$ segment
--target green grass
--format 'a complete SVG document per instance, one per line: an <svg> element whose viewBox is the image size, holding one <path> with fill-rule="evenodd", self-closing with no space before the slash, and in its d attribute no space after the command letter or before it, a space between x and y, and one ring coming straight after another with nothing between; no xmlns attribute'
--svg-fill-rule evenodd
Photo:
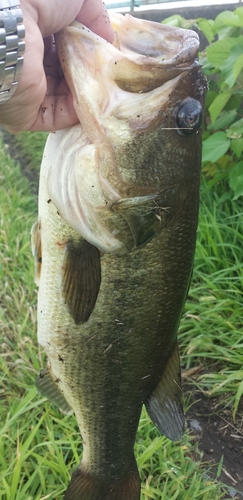
<svg viewBox="0 0 243 500"><path fill-rule="evenodd" d="M14 138L14 143L16 146L19 153L24 156L25 160L26 169L38 173L42 159L43 148L46 140L48 136L48 133L38 132L33 133L28 131L26 131L16 135ZM13 137L8 134L8 137Z"/></svg>
<svg viewBox="0 0 243 500"><path fill-rule="evenodd" d="M201 361L208 372L197 379L201 389L207 391L207 395L220 395L224 398L226 406L231 404L234 418L243 392L243 324L242 315L243 297L242 293L243 285L243 266L242 259L243 237L243 204L241 199L236 202L228 201L223 204L219 204L217 194L209 191L206 184L202 186L202 197L194 271L190 290L180 328L180 344L183 355L183 361L187 368Z"/></svg>
<svg viewBox="0 0 243 500"><path fill-rule="evenodd" d="M33 282L33 266L29 240L31 227L37 216L37 199L33 194L29 183L21 174L19 167L12 162L0 144L0 276L1 280L0 299L0 336L1 344L0 367L0 500L60 500L73 470L79 462L82 451L80 436L74 416L63 416L59 410L39 396L35 388L35 378L44 360L36 341L36 288ZM243 238L242 229L242 206L240 202L219 204L216 193L214 197L203 185L200 222L193 280L180 328L180 340L183 366L187 368L201 363L207 373L199 377L197 383L206 393L224 395L224 402L236 413L242 391L243 351L242 321L240 310L242 303L242 271L241 258ZM216 500L229 498L226 489L211 479L207 472L209 464L202 464L200 455L193 441L193 437L186 433L180 442L172 443L157 432L144 411L140 423L135 450L142 480L142 500ZM28 149L35 141L35 135L28 139Z"/></svg>

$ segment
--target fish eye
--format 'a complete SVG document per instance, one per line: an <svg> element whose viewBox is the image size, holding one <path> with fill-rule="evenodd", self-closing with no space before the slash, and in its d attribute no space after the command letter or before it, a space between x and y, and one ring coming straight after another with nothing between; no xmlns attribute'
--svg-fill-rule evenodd
<svg viewBox="0 0 243 500"><path fill-rule="evenodd" d="M199 101L189 97L181 101L177 110L176 117L177 128L178 126L177 132L181 135L189 135L198 131L201 125L202 121L202 107Z"/></svg>

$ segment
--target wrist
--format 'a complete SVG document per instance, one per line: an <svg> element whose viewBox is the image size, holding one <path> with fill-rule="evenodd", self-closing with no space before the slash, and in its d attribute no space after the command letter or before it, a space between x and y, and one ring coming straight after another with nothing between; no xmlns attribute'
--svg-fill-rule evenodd
<svg viewBox="0 0 243 500"><path fill-rule="evenodd" d="M17 87L23 64L23 56L25 48L25 44L24 40L25 34L25 29L23 23L23 16L19 0L0 0L0 104L8 100L14 93Z"/></svg>

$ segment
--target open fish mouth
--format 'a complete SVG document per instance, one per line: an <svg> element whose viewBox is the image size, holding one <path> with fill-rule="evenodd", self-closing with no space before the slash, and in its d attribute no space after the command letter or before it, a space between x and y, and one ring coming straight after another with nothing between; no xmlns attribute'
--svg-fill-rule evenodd
<svg viewBox="0 0 243 500"><path fill-rule="evenodd" d="M168 26L149 22L144 25L143 20L137 20L135 29L129 29L131 22L130 16L126 16L122 18L118 15L113 15L111 18L112 25L115 31L115 45L123 55L126 55L126 64L122 56L113 69L114 79L119 87L130 92L148 92L168 81L176 76L193 62L199 46L199 39L195 32L187 30L178 31ZM125 63L129 69L125 71ZM132 72L129 79L129 71Z"/></svg>
<svg viewBox="0 0 243 500"><path fill-rule="evenodd" d="M147 93L159 87L167 100L169 96L169 91L173 89L173 80L179 75L186 71L190 71L195 64L195 59L199 46L199 38L195 32L147 21L140 20L128 15L113 14L110 15L112 25L115 31L115 39L112 45L93 33L81 24L75 21L56 37L57 45L64 74L72 92L77 113L81 122L88 134L87 116L85 112L85 101L88 95L93 95L94 87L97 95L96 102L92 107L93 113L96 109L97 118L102 116L111 115L110 111L114 112L114 106L119 103L123 108L125 99L128 103L132 98L134 110L141 102L141 96L136 103L134 94L140 94ZM128 93L133 94L129 99Z"/></svg>

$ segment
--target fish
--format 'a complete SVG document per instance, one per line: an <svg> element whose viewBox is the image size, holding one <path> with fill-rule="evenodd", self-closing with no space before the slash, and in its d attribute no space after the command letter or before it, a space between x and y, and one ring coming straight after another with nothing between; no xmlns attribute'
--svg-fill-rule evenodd
<svg viewBox="0 0 243 500"><path fill-rule="evenodd" d="M81 462L73 473L65 494L65 500L139 500L141 491L140 480L134 452L134 444L142 407L146 406L148 414L159 431L172 440L179 440L184 431L180 363L177 339L178 328L192 273L198 218L201 153L201 125L206 82L197 59L199 40L195 32L134 18L128 15L110 14L115 36L113 44L107 42L76 21L56 35L56 44L63 72L71 91L79 123L72 127L50 134L44 151L40 174L38 219L32 230L32 246L35 263L35 281L38 287L38 341L47 355L48 365L37 377L37 386L40 392L66 413L74 412L83 442L83 453Z"/></svg>

